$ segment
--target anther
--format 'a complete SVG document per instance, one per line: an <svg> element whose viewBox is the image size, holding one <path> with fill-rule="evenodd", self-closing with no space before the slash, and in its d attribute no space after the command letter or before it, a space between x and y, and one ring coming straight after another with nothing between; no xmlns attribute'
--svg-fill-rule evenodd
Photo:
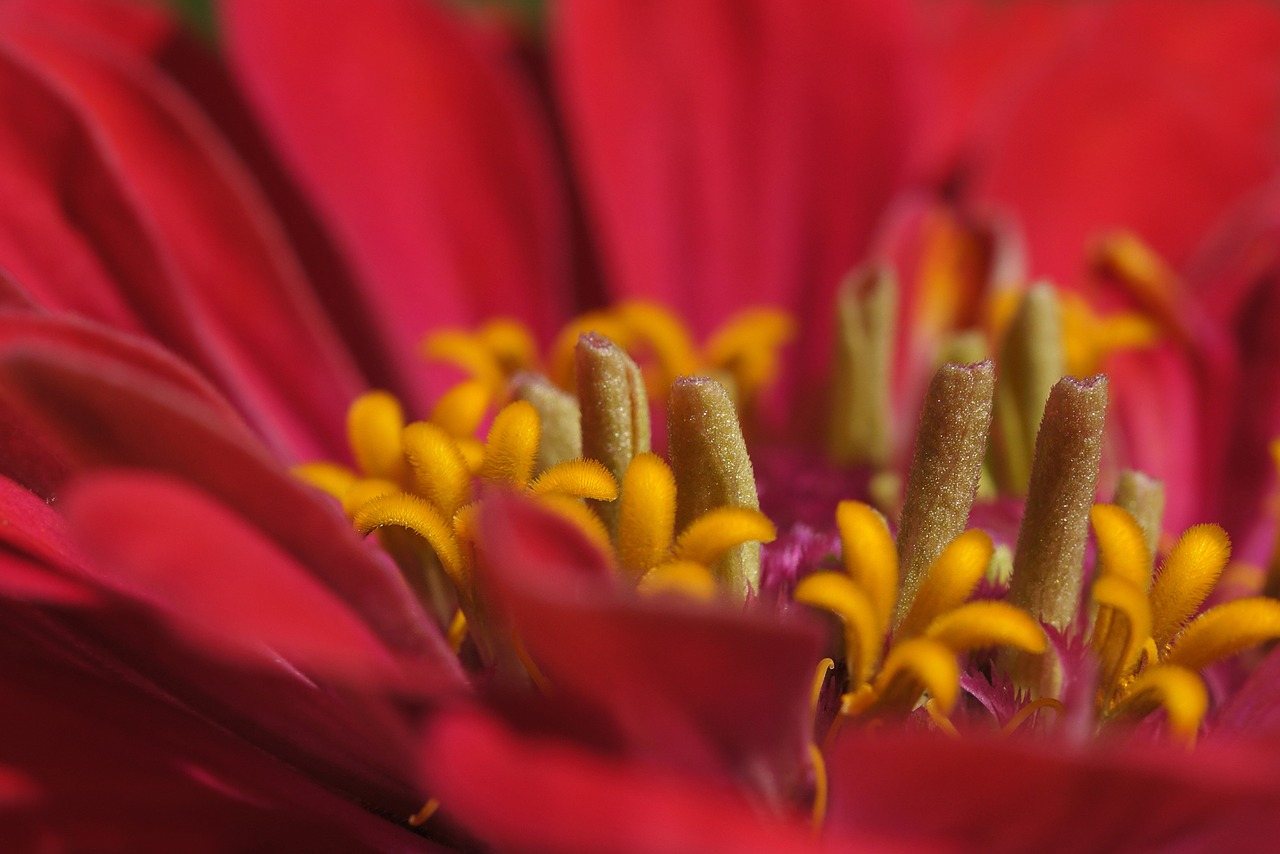
<svg viewBox="0 0 1280 854"><path fill-rule="evenodd" d="M990 361L969 365L945 364L933 377L921 414L913 461L909 473L897 539L902 584L894 624L903 620L929 568L951 541L964 531L978 485L991 420L994 372Z"/></svg>
<svg viewBox="0 0 1280 854"><path fill-rule="evenodd" d="M669 434L671 466L675 474L677 503L676 528L682 531L705 512L725 507L759 508L754 474L734 405L725 389L713 380L699 377L682 377L672 385L669 408ZM750 591L757 589L760 569L760 545L755 542L747 542L733 548L712 568L728 591L740 600Z"/></svg>

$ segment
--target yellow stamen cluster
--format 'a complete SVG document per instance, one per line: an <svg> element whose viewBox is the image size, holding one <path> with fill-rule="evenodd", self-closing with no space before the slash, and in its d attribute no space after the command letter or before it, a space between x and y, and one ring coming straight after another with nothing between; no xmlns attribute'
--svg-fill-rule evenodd
<svg viewBox="0 0 1280 854"><path fill-rule="evenodd" d="M1090 515L1100 556L1091 596L1096 611L1090 641L1100 665L1099 712L1103 721L1140 717L1163 707L1172 735L1187 743L1193 741L1208 704L1208 695L1198 670L1262 642L1280 637L1280 602L1261 597L1234 600L1196 615L1217 582L1230 557L1230 544L1224 531L1216 525L1196 525L1184 532L1153 577L1151 555L1135 518L1116 505L1095 505Z"/></svg>
<svg viewBox="0 0 1280 854"><path fill-rule="evenodd" d="M424 339L423 351L429 360L454 366L497 398L517 372L542 370L563 389L574 389L575 348L582 334L596 333L617 343L642 365L650 394L662 398L676 377L697 374L713 375L727 384L739 405L748 404L777 376L781 348L794 336L794 322L785 312L764 308L748 309L731 318L698 347L685 324L667 309L650 302L631 302L577 316L562 328L541 361L532 335L514 320L494 320L473 331L450 329L435 332Z"/></svg>
<svg viewBox="0 0 1280 854"><path fill-rule="evenodd" d="M966 602L989 565L994 550L990 539L984 532L969 529L954 539L933 563L912 602L904 603L906 617L890 636L891 623L899 599L898 552L885 521L873 508L859 502L845 501L837 508L837 521L842 547L844 572L819 572L802 579L794 593L795 601L836 614L843 623L845 663L851 688L842 700L841 717L901 715L914 710L927 696L933 703L932 713L943 717L951 711L959 693L958 655L979 648L1001 645L1038 655L1046 650L1046 639L1039 625L1025 612L999 601Z"/></svg>

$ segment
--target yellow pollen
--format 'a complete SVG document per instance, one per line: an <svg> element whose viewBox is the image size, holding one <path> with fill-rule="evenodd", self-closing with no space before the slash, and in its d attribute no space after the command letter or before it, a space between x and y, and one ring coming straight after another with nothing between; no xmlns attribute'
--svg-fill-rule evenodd
<svg viewBox="0 0 1280 854"><path fill-rule="evenodd" d="M673 555L677 560L685 560L709 566L714 564L731 549L746 542L772 542L776 537L776 530L772 522L758 510L742 507L721 507L710 511L697 518L681 533L674 546Z"/></svg>
<svg viewBox="0 0 1280 854"><path fill-rule="evenodd" d="M814 798L812 810L812 826L815 833L819 832L824 821L827 807L828 793L828 783L825 762L821 750L815 744L810 744L808 749L811 763L814 769L815 785Z"/></svg>
<svg viewBox="0 0 1280 854"><path fill-rule="evenodd" d="M474 437L493 399L491 391L484 383L474 380L468 380L454 386L441 396L433 408L429 420L454 438L467 438Z"/></svg>
<svg viewBox="0 0 1280 854"><path fill-rule="evenodd" d="M366 476L384 478L398 483L403 475L404 463L400 439L404 423L404 416L398 400L388 392L376 390L363 394L352 403L347 414L348 439L360 471Z"/></svg>
<svg viewBox="0 0 1280 854"><path fill-rule="evenodd" d="M412 827L419 827L425 823L436 813L440 806L440 802L434 798L427 801L421 809L407 820Z"/></svg>
<svg viewBox="0 0 1280 854"><path fill-rule="evenodd" d="M416 422L404 428L402 436L403 451L411 469L414 490L429 501L444 518L452 517L457 510L471 500L471 471L457 443L441 428L432 423Z"/></svg>
<svg viewBox="0 0 1280 854"><path fill-rule="evenodd" d="M619 512L618 541L618 559L624 568L634 573L642 573L664 561L671 548L676 510L676 489L674 475L665 461L651 453L642 453L633 458L623 479Z"/></svg>
<svg viewBox="0 0 1280 854"><path fill-rule="evenodd" d="M961 534L952 541L932 565L896 635L904 639L920 633L936 619L959 606L967 599L984 575L995 551L990 537L984 531L973 529Z"/></svg>
<svg viewBox="0 0 1280 854"><path fill-rule="evenodd" d="M529 493L536 495L558 494L571 497L604 501L614 501L618 496L618 486L612 474L598 461L587 459L577 459L560 463L545 471L529 484Z"/></svg>
<svg viewBox="0 0 1280 854"><path fill-rule="evenodd" d="M1182 633L1173 640L1165 656L1164 663L1180 666L1192 671L1199 671L1208 665L1263 642L1280 638L1280 601L1259 597L1232 601L1216 606L1193 620Z"/></svg>
<svg viewBox="0 0 1280 854"><path fill-rule="evenodd" d="M1225 531L1216 525L1204 524L1188 528L1178 540L1163 563L1152 588L1151 597L1153 624L1153 637L1158 648L1164 648L1198 610L1217 583L1230 557L1231 552L1229 539Z"/></svg>
<svg viewBox="0 0 1280 854"><path fill-rule="evenodd" d="M864 589L873 606L880 635L886 632L897 601L898 591L898 559L897 550L884 518L867 504L854 501L841 501L837 508L836 520L842 546L843 562L846 572Z"/></svg>
<svg viewBox="0 0 1280 854"><path fill-rule="evenodd" d="M674 561L656 566L647 572L640 580L637 586L637 591L644 596L672 593L700 601L711 601L716 597L718 588L714 575L707 566L689 561Z"/></svg>
<svg viewBox="0 0 1280 854"><path fill-rule="evenodd" d="M381 496L368 502L357 512L353 521L356 528L361 534L367 534L376 529L391 526L404 528L420 536L436 554L442 566L461 592L465 587L465 567L453 528L428 501L420 497L401 492Z"/></svg>
<svg viewBox="0 0 1280 854"><path fill-rule="evenodd" d="M1013 648L1035 655L1043 654L1047 648L1047 640L1039 624L1024 611L1002 601L981 601L967 604L943 614L934 620L924 633L924 637L942 644L954 653L959 653L987 647L999 646Z"/></svg>

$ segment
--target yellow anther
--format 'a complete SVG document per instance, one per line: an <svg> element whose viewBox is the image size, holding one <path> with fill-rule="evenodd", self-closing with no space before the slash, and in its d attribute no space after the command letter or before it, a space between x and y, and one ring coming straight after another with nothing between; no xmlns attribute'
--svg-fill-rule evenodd
<svg viewBox="0 0 1280 854"><path fill-rule="evenodd" d="M810 704L810 708L812 712L816 713L821 696L822 690L826 682L827 676L830 671L834 669L835 665L834 661L828 657L824 657L817 666L811 687Z"/></svg>
<svg viewBox="0 0 1280 854"><path fill-rule="evenodd" d="M507 318L496 318L484 324L478 331L476 336L488 349L505 373L509 376L519 371L531 368L537 363L537 343L526 327L517 321Z"/></svg>
<svg viewBox="0 0 1280 854"><path fill-rule="evenodd" d="M529 486L530 492L535 495L559 494L575 498L591 499L601 501L614 501L618 496L618 486L612 474L598 461L586 459L577 459L560 463L539 475Z"/></svg>
<svg viewBox="0 0 1280 854"><path fill-rule="evenodd" d="M1098 241L1094 251L1094 263L1111 271L1128 285L1137 287L1140 295L1150 298L1163 296L1165 290L1174 279L1174 275L1162 258L1134 233L1127 231L1117 231L1106 235Z"/></svg>
<svg viewBox="0 0 1280 854"><path fill-rule="evenodd" d="M368 477L377 477L399 482L405 469L400 439L405 420L399 401L388 392L376 390L361 395L349 407L347 415L348 439L360 471Z"/></svg>
<svg viewBox="0 0 1280 854"><path fill-rule="evenodd" d="M824 758L820 749L815 745L811 743L808 748L811 763L813 767L815 780L814 789L814 797L811 820L813 829L815 833L819 832L824 821L827 807L828 793L828 782Z"/></svg>
<svg viewBox="0 0 1280 854"><path fill-rule="evenodd" d="M1041 626L1024 611L1004 602L996 601L981 601L963 605L940 616L930 624L924 634L926 638L939 642L956 653L994 646L1013 648L1032 654L1041 654L1046 651L1047 641Z"/></svg>
<svg viewBox="0 0 1280 854"><path fill-rule="evenodd" d="M1147 669L1134 680L1112 712L1115 717L1143 717L1158 708L1164 708L1171 735L1177 740L1189 746L1193 743L1201 722L1207 710L1209 699L1207 690L1202 680L1196 673L1178 666L1161 665Z"/></svg>
<svg viewBox="0 0 1280 854"><path fill-rule="evenodd" d="M503 408L494 419L486 442L484 459L479 474L481 478L492 482L507 483L523 487L531 478L535 465L540 432L540 425L536 410L526 401L516 401Z"/></svg>
<svg viewBox="0 0 1280 854"><path fill-rule="evenodd" d="M1044 697L1027 704L1017 711L1001 729L1001 735L1008 736L1017 730L1028 720L1042 709L1047 708L1053 709L1060 716L1065 713L1065 707L1062 702L1054 698Z"/></svg>
<svg viewBox="0 0 1280 854"><path fill-rule="evenodd" d="M629 302L617 307L615 314L630 331L630 343L620 345L629 351L645 347L650 351L660 370L650 391L654 394L664 394L667 388L676 377L696 373L699 369L699 361L694 345L686 328L679 318L658 304L645 302ZM633 353L643 358L644 353Z"/></svg>
<svg viewBox="0 0 1280 854"><path fill-rule="evenodd" d="M776 530L772 522L758 510L741 507L721 507L705 513L690 524L678 537L673 550L673 556L678 560L687 560L709 566L714 564L731 549L748 542L771 543L776 537Z"/></svg>
<svg viewBox="0 0 1280 854"><path fill-rule="evenodd" d="M1136 666L1151 628L1150 608L1146 595L1130 581L1119 575L1105 575L1094 582L1091 594L1099 609L1091 641L1101 665L1101 680L1104 690L1112 690L1120 679L1132 672Z"/></svg>
<svg viewBox="0 0 1280 854"><path fill-rule="evenodd" d="M414 827L420 826L430 819L437 811L440 806L440 802L434 798L427 801L421 809L408 819L408 823Z"/></svg>
<svg viewBox="0 0 1280 854"><path fill-rule="evenodd" d="M886 631L896 604L898 589L898 557L896 547L884 518L870 506L860 502L842 501L837 507L836 520L842 546L844 566L850 577L860 585L872 603L880 635Z"/></svg>
<svg viewBox="0 0 1280 854"><path fill-rule="evenodd" d="M1218 581L1230 557L1230 541L1225 531L1216 525L1202 524L1187 529L1178 540L1163 563L1151 591L1153 636L1159 648L1164 648L1199 609Z"/></svg>
<svg viewBox="0 0 1280 854"><path fill-rule="evenodd" d="M895 645L891 650L874 686L877 697L873 709L902 713L911 711L923 695L927 694L937 701L939 711L947 715L954 706L959 692L959 669L953 652L938 642L924 638L914 638Z"/></svg>
<svg viewBox="0 0 1280 854"><path fill-rule="evenodd" d="M465 461L468 469L474 476L478 476L484 464L485 454L485 445L477 439L456 439L457 446Z"/></svg>
<svg viewBox="0 0 1280 854"><path fill-rule="evenodd" d="M932 722L938 729L950 737L955 738L959 738L960 734L954 725L941 709L936 698L931 698L923 705Z"/></svg>
<svg viewBox="0 0 1280 854"><path fill-rule="evenodd" d="M611 558L613 554L612 545L609 535L600 517L578 499L558 494L548 494L537 498L539 504L548 509L578 529L582 535L605 555Z"/></svg>
<svg viewBox="0 0 1280 854"><path fill-rule="evenodd" d="M451 649L456 653L460 650L462 644L466 637L468 629L467 622L465 615L461 609L455 612L447 632L447 641Z"/></svg>
<svg viewBox="0 0 1280 854"><path fill-rule="evenodd" d="M327 462L313 462L294 466L291 471L294 476L314 487L340 500L356 479L356 475L347 467Z"/></svg>
<svg viewBox="0 0 1280 854"><path fill-rule="evenodd" d="M449 518L462 506L471 500L471 472L457 444L442 428L430 423L416 422L407 426L402 433L402 442L405 456L409 463L415 492L428 500L444 518Z"/></svg>
<svg viewBox="0 0 1280 854"><path fill-rule="evenodd" d="M452 525L425 499L405 493L396 493L375 498L360 508L353 521L356 528L361 534L367 534L376 529L386 527L402 527L418 535L428 544L438 557L443 568L461 592L466 582L464 564Z"/></svg>
<svg viewBox="0 0 1280 854"><path fill-rule="evenodd" d="M493 393L485 383L475 380L466 380L452 387L438 400L431 412L430 421L455 438L466 438L473 437L484 417L493 398Z"/></svg>
<svg viewBox="0 0 1280 854"><path fill-rule="evenodd" d="M423 338L422 349L423 355L430 361L453 365L471 378L482 383L494 394L500 393L505 380L504 373L496 355L478 336L466 331L454 329L445 329L433 333Z"/></svg>
<svg viewBox="0 0 1280 854"><path fill-rule="evenodd" d="M638 593L649 596L667 593L673 593L701 601L711 601L717 596L717 586L714 575L706 566L689 561L674 561L659 565L650 570L642 577L637 586Z"/></svg>
<svg viewBox="0 0 1280 854"><path fill-rule="evenodd" d="M869 681L882 652L883 636L878 627L879 620L869 599L857 583L844 574L832 572L819 572L801 579L792 596L796 602L831 612L843 620L846 654L846 662L852 686L860 686Z"/></svg>
<svg viewBox="0 0 1280 854"><path fill-rule="evenodd" d="M989 536L981 530L971 529L955 538L932 565L895 637L906 638L920 633L938 618L965 602L984 575L995 549Z"/></svg>
<svg viewBox="0 0 1280 854"><path fill-rule="evenodd" d="M760 308L741 312L733 316L713 334L704 347L704 358L709 365L730 373L741 400L749 401L776 377L780 360L780 349L794 337L796 326L794 319L787 313L778 309Z"/></svg>
<svg viewBox="0 0 1280 854"><path fill-rule="evenodd" d="M1133 312L1122 312L1105 316L1098 316L1083 299L1074 295L1062 295L1064 348L1067 370L1070 375L1081 376L1097 372L1111 353L1121 350L1144 348L1160 340L1160 327L1146 316Z"/></svg>
<svg viewBox="0 0 1280 854"><path fill-rule="evenodd" d="M630 331L618 318L604 312L591 312L573 319L560 331L552 345L548 357L548 376L562 388L570 390L575 389L575 352L581 335L593 333L608 339L625 350L633 343Z"/></svg>
<svg viewBox="0 0 1280 854"><path fill-rule="evenodd" d="M363 478L354 480L340 499L345 513L349 518L353 518L360 508L373 499L387 495L396 494L402 491L398 484L381 478Z"/></svg>
<svg viewBox="0 0 1280 854"><path fill-rule="evenodd" d="M1100 573L1123 578L1144 592L1150 588L1152 559L1142 530L1132 515L1125 510L1113 504L1096 504L1091 508L1090 519L1094 530L1098 548Z"/></svg>
<svg viewBox="0 0 1280 854"><path fill-rule="evenodd" d="M666 559L672 544L676 504L676 487L673 473L665 461L651 453L643 453L633 459L624 476L621 493L617 547L619 561L623 567L635 573L641 573Z"/></svg>
<svg viewBox="0 0 1280 854"><path fill-rule="evenodd" d="M1217 661L1264 642L1280 638L1280 601L1259 597L1237 600L1219 605L1202 614L1191 622L1183 632L1174 639L1164 658L1165 663L1197 671Z"/></svg>

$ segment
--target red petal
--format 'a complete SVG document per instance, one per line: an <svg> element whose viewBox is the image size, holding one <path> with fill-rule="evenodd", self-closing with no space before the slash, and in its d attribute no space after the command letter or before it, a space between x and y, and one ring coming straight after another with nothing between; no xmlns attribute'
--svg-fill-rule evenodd
<svg viewBox="0 0 1280 854"><path fill-rule="evenodd" d="M545 333L568 310L568 267L564 201L555 182L549 142L534 107L530 92L442 7L416 0L376 0L355 4L338 0L227 0L222 4L224 32L231 60L264 123L368 288L391 344L406 361L423 332L444 325L470 323L491 314L516 315Z"/></svg>
<svg viewBox="0 0 1280 854"><path fill-rule="evenodd" d="M174 475L199 487L228 506L234 507L361 615L393 649L416 653L438 664L444 675L456 674L456 664L437 628L430 624L394 567L376 559L324 496L294 479L261 447L198 398L134 366L64 351L39 351L10 340L0 351L0 390L51 439L77 468L106 465L140 467Z"/></svg>
<svg viewBox="0 0 1280 854"><path fill-rule="evenodd" d="M291 451L305 457L338 453L345 447L344 416L347 405L364 387L319 308L281 232L247 173L185 95L139 60L86 39L57 35L47 26L9 26L8 39L66 87L92 121L155 234L170 253L189 291L193 307L228 385L268 436L282 432Z"/></svg>
<svg viewBox="0 0 1280 854"><path fill-rule="evenodd" d="M990 852L1107 850L1228 850L1252 846L1280 831L1280 796L1271 751L1215 750L1206 746L1195 753L1153 749L1124 749L1115 744L1080 747L967 737L960 740L905 734L848 738L837 746L827 765L830 776L830 826L936 842L956 850Z"/></svg>
<svg viewBox="0 0 1280 854"><path fill-rule="evenodd" d="M160 6L123 0L7 0L4 11L5 18L38 18L64 30L77 32L109 42L120 49L144 55L159 49L173 38L177 30L177 25L172 16Z"/></svg>
<svg viewBox="0 0 1280 854"><path fill-rule="evenodd" d="M821 0L799 3L734 0L691 3L680 0L569 0L558 6L554 34L560 52L559 81L574 146L584 169L588 207L602 236L605 268L616 296L656 298L686 315L703 334L738 309L763 302L796 312L806 332L801 377L824 376L831 337L832 294L840 278L862 258L874 222L907 169L915 104L905 4L880 0Z"/></svg>
<svg viewBox="0 0 1280 854"><path fill-rule="evenodd" d="M516 738L492 721L476 714L454 713L435 720L424 741L422 771L425 786L442 804L442 814L493 846L525 851L594 852L806 852L820 849L799 820L767 819L737 795L717 787L703 786L648 768L605 761L560 743ZM866 837L841 839L847 850L889 850Z"/></svg>
<svg viewBox="0 0 1280 854"><path fill-rule="evenodd" d="M765 767L782 776L793 773L804 752L808 714L807 692L822 641L808 624L786 623L714 608L667 601L644 602L624 595L598 576L609 567L592 566L571 528L535 506L514 498L495 496L488 500L481 523L488 581L494 585L531 657L555 686L603 707L633 748L673 764L706 772L747 775L747 769Z"/></svg>
<svg viewBox="0 0 1280 854"><path fill-rule="evenodd" d="M102 474L78 480L64 500L64 511L78 540L106 569L101 580L125 593L160 608L180 630L193 633L201 643L251 661L273 661L276 652L306 671L359 684L384 685L396 682L393 658L352 610L277 547L228 508L174 479L148 474Z"/></svg>
<svg viewBox="0 0 1280 854"><path fill-rule="evenodd" d="M78 550L74 548L62 517L37 496L7 478L0 477L0 542L5 548L0 551L0 589L6 598L45 601L66 605L81 605L96 602L96 595L72 577L81 564Z"/></svg>

